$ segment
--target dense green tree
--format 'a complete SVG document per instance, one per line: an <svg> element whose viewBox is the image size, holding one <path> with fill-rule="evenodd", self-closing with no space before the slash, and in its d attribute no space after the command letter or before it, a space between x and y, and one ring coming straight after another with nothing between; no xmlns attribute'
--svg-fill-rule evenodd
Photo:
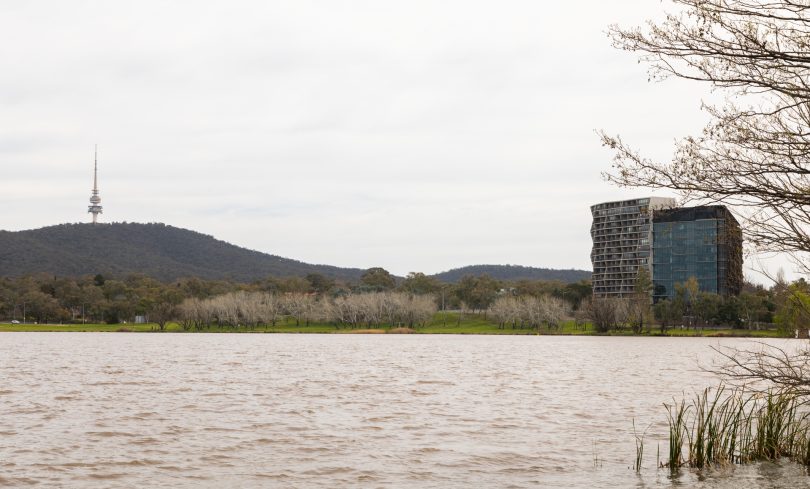
<svg viewBox="0 0 810 489"><path fill-rule="evenodd" d="M674 295L669 308L670 316L674 322L680 325L690 326L691 314L691 295L686 287L684 283L674 283Z"/></svg>
<svg viewBox="0 0 810 489"><path fill-rule="evenodd" d="M415 294L433 294L439 291L442 285L438 280L423 273L419 272L410 272L400 285L400 289L403 291Z"/></svg>
<svg viewBox="0 0 810 489"><path fill-rule="evenodd" d="M396 280L388 271L380 267L373 267L364 272L361 278L361 284L367 287L380 291L392 290L396 285Z"/></svg>
<svg viewBox="0 0 810 489"><path fill-rule="evenodd" d="M578 310L583 300L591 296L592 294L592 283L587 279L586 281L575 282L566 284L563 290L562 298L568 301L574 310Z"/></svg>
<svg viewBox="0 0 810 489"><path fill-rule="evenodd" d="M289 277L278 280L278 291L284 293L306 293L310 291L310 282L303 278L299 277Z"/></svg>
<svg viewBox="0 0 810 489"><path fill-rule="evenodd" d="M550 281L530 280L525 279L514 282L513 291L516 296L524 296L541 297L549 295L562 298L564 285L560 282Z"/></svg>
<svg viewBox="0 0 810 489"><path fill-rule="evenodd" d="M788 334L797 329L806 329L810 328L810 286L803 280L799 280L787 286L785 290L780 293L781 307L779 311L775 316L775 321L779 328L782 332Z"/></svg>
<svg viewBox="0 0 810 489"><path fill-rule="evenodd" d="M83 290L76 281L65 278L61 278L54 281L53 292L53 297L64 307L72 308L80 307L84 300L85 295Z"/></svg>
<svg viewBox="0 0 810 489"><path fill-rule="evenodd" d="M666 299L657 302L653 308L655 319L657 320L661 333L664 334L668 328L679 323L682 319L683 316L681 307L675 305L674 302Z"/></svg>
<svg viewBox="0 0 810 489"><path fill-rule="evenodd" d="M147 311L147 314L150 321L156 323L162 332L165 328L166 324L170 321L177 319L179 314L179 306L185 298L179 289L169 287L157 292L157 294L153 299Z"/></svg>
<svg viewBox="0 0 810 489"><path fill-rule="evenodd" d="M642 266L638 270L634 285L634 289L633 296L629 299L627 315L630 326L634 333L639 334L643 331L645 323L649 323L649 319L651 307L651 294L653 286L652 280L649 272L647 268Z"/></svg>
<svg viewBox="0 0 810 489"><path fill-rule="evenodd" d="M67 314L53 297L39 290L30 290L21 296L20 301L25 312L25 321L28 322L32 320L36 322L43 323L50 321L58 321L64 318Z"/></svg>
<svg viewBox="0 0 810 489"><path fill-rule="evenodd" d="M493 303L497 296L500 286L499 282L488 275L482 275L477 277L469 276L462 277L456 288L456 294L460 301L461 301L474 311L481 310L486 310Z"/></svg>
<svg viewBox="0 0 810 489"><path fill-rule="evenodd" d="M460 302L456 293L455 292L455 287L453 284L441 283L436 293L437 304L440 310L444 311L454 309L458 309L460 306Z"/></svg>
<svg viewBox="0 0 810 489"><path fill-rule="evenodd" d="M173 283L182 290L187 297L206 298L225 294L233 290L236 284L220 280L206 280L196 277L180 279ZM264 282L260 282L257 286L259 288L263 287ZM275 281L272 281L275 291Z"/></svg>
<svg viewBox="0 0 810 489"><path fill-rule="evenodd" d="M693 312L699 323L704 325L717 324L719 320L721 307L723 300L719 295L711 293L699 292L692 307Z"/></svg>
<svg viewBox="0 0 810 489"><path fill-rule="evenodd" d="M310 290L319 294L325 294L329 292L335 285L335 280L318 273L311 273L306 275L305 279L309 282L310 286Z"/></svg>
<svg viewBox="0 0 810 489"><path fill-rule="evenodd" d="M775 304L767 291L762 290L755 293L742 292L739 297L741 323L747 328L752 328L756 326L760 323L770 323L774 322L773 313L775 309Z"/></svg>
<svg viewBox="0 0 810 489"><path fill-rule="evenodd" d="M729 326L736 328L741 328L743 325L741 314L741 302L739 298L735 296L730 296L726 297L722 297L719 303L717 318L715 323L720 325Z"/></svg>

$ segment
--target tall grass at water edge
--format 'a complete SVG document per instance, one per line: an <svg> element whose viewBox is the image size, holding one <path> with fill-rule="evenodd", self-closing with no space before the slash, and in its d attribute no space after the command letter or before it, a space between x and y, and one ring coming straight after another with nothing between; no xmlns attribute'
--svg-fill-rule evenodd
<svg viewBox="0 0 810 489"><path fill-rule="evenodd" d="M779 391L751 392L721 386L715 389L708 388L695 396L690 402L684 399L666 405L669 428L669 453L667 461L660 464L673 470L683 467L700 468L730 464L743 464L760 461L771 461L787 458L801 464L810 466L810 413L802 400L793 394Z"/></svg>

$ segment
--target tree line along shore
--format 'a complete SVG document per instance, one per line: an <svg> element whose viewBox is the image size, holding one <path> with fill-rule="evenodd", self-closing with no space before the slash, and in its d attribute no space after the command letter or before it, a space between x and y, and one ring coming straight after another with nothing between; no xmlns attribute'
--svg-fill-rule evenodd
<svg viewBox="0 0 810 489"><path fill-rule="evenodd" d="M327 323L299 323L293 318L284 318L274 325L244 326L236 327L212 325L199 329L185 329L180 322L167 322L162 329L157 323L83 324L21 324L0 323L0 332L105 332L136 333L214 333L349 334L450 334L473 335L546 335L601 336L734 337L767 338L794 337L791 333L783 332L776 328L753 330L724 327L683 327L669 328L663 333L656 328L637 334L628 328L616 329L606 332L600 332L590 323L578 324L573 320L565 321L555 328L502 327L479 313L462 315L459 311L439 312L425 324L416 328L394 327L388 325L366 326L353 328L340 327Z"/></svg>
<svg viewBox="0 0 810 489"><path fill-rule="evenodd" d="M356 283L338 281L318 274L288 278L273 278L247 283L189 278L165 283L142 275L108 278L101 275L70 278L43 275L0 279L0 331L148 331L337 333L352 332L400 332L464 334L565 334L792 337L810 323L798 305L810 294L804 280L789 284L782 281L769 288L748 284L739 297L723 297L699 291L694 280L678 285L674 299L652 305L649 301L648 280L639 276L637 294L623 299L592 299L590 282L567 283L543 281L498 281L486 275L464 277L456 283L444 283L418 272L399 280L380 267L367 270Z"/></svg>

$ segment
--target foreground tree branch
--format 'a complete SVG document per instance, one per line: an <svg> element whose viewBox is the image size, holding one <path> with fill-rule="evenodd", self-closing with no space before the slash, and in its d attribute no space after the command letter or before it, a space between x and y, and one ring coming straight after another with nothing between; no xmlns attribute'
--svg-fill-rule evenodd
<svg viewBox="0 0 810 489"><path fill-rule="evenodd" d="M687 202L716 202L734 206L745 220L746 238L758 251L791 252L806 270L810 270L804 254L810 250L810 74L810 2L735 0L672 0L681 13L667 15L662 24L648 23L646 28L624 29L612 25L609 35L617 48L635 52L649 65L651 78L660 79L672 76L705 82L726 94L728 102L721 106L704 106L712 120L699 135L678 140L671 162L658 162L645 158L617 136L600 133L603 144L614 151L613 167L604 177L620 186L675 190Z"/></svg>
<svg viewBox="0 0 810 489"><path fill-rule="evenodd" d="M715 351L722 356L721 364L712 366L707 369L721 375L728 382L738 387L743 387L747 390L759 391L763 392L775 389L779 392L794 395L806 399L810 399L810 352L805 349L800 349L794 352L775 346L763 343L758 343L759 348L753 349L743 349L724 347L712 347Z"/></svg>

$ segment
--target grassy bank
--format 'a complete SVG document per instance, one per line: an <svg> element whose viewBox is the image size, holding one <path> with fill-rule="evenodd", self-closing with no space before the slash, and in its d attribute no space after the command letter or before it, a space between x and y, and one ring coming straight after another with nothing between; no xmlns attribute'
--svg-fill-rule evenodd
<svg viewBox="0 0 810 489"><path fill-rule="evenodd" d="M414 329L416 334L465 334L510 335L581 335L634 336L629 329L616 330L606 333L597 333L591 324L578 325L573 321L564 322L559 328L523 329L507 326L502 328L482 315L461 314L453 312L440 312L435 315L429 324ZM390 333L392 328L366 325L359 328L337 327L330 324L309 324L297 323L292 319L286 319L273 326L269 325L251 328L245 327L236 328L212 326L201 331L212 333L301 333L319 334L340 333ZM0 323L0 332L159 332L158 326L154 324L75 324L65 325L43 324L14 324ZM777 330L758 330L701 328L691 329L671 328L662 334L659 328L654 327L649 331L636 336L739 337L775 338L781 336ZM165 327L165 332L185 332L178 323L170 323Z"/></svg>

